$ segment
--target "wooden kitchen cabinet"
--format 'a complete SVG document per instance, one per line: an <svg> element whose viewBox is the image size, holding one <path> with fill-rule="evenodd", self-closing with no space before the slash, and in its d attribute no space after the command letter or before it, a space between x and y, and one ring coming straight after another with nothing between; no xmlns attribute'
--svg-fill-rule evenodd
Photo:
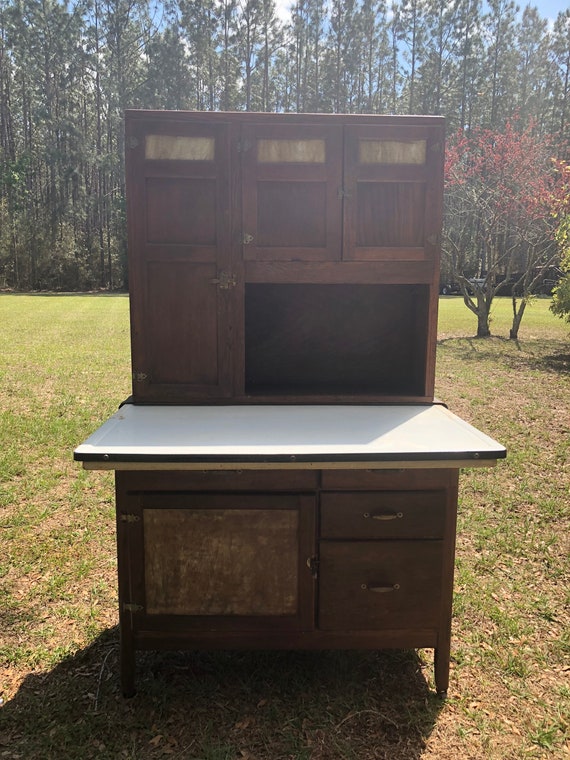
<svg viewBox="0 0 570 760"><path fill-rule="evenodd" d="M506 449L434 401L435 360L443 181L444 124L440 117L417 117L129 111L125 117L133 396L74 452L87 469L115 469L122 690L128 696L135 692L135 652L145 649L242 648L285 649L434 647L436 691L445 695L448 685L458 474L461 467L492 466Z"/></svg>

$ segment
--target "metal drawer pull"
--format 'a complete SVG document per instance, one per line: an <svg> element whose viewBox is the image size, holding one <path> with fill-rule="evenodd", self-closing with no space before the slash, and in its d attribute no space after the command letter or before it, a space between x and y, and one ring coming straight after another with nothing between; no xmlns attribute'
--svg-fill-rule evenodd
<svg viewBox="0 0 570 760"><path fill-rule="evenodd" d="M391 586L370 586L367 584L362 584L361 586L362 590L367 590L376 593L386 593L399 590L400 588L400 584L396 583Z"/></svg>
<svg viewBox="0 0 570 760"><path fill-rule="evenodd" d="M371 518L375 520L383 521L387 521L395 519L400 519L404 517L403 512L396 512L372 514L366 512L362 514L364 518Z"/></svg>

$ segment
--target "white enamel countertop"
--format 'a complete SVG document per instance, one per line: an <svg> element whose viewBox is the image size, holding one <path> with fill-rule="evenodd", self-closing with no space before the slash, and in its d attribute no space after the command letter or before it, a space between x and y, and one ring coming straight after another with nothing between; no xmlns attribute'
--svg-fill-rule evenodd
<svg viewBox="0 0 570 760"><path fill-rule="evenodd" d="M507 455L504 447L440 405L377 405L169 406L158 406L125 404L73 453L86 469L201 469L270 468L409 467L447 467L490 466Z"/></svg>

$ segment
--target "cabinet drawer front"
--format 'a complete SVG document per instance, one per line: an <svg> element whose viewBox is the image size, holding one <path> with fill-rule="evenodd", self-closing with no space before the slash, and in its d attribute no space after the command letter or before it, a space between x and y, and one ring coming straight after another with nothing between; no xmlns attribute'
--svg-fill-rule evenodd
<svg viewBox="0 0 570 760"><path fill-rule="evenodd" d="M386 541L362 542L322 542L320 552L320 571L319 626L321 630L353 630L438 628L441 610L442 542Z"/></svg>
<svg viewBox="0 0 570 760"><path fill-rule="evenodd" d="M374 492L339 493L322 493L321 498L321 538L347 538L362 539L385 538L442 538L444 533L445 517L445 491L380 491Z"/></svg>
<svg viewBox="0 0 570 760"><path fill-rule="evenodd" d="M136 471L120 473L121 481L126 483L127 491L163 492L184 491L257 491L264 492L287 491L312 491L316 489L318 480L318 472L310 470L206 470L184 471Z"/></svg>
<svg viewBox="0 0 570 760"><path fill-rule="evenodd" d="M326 490L365 490L388 489L394 490L427 489L444 489L451 483L450 476L456 476L451 470L433 468L435 469L410 468L412 469L352 469L322 470L322 488Z"/></svg>

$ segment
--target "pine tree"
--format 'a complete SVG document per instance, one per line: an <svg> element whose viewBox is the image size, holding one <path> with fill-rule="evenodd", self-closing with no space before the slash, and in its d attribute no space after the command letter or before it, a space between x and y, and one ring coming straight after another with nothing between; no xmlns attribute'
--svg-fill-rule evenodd
<svg viewBox="0 0 570 760"><path fill-rule="evenodd" d="M497 129L504 125L507 119L514 111L515 98L513 85L516 81L516 71L517 55L513 42L516 38L515 27L516 14L519 9L512 0L489 0L489 12L483 17L484 33L488 41L488 45L484 65L488 83L488 90L485 94L485 111L480 114L481 122L486 126Z"/></svg>
<svg viewBox="0 0 570 760"><path fill-rule="evenodd" d="M553 130L559 130L561 138L570 143L570 14L570 9L558 15L554 25L550 53L553 66L553 76L551 82L551 89L553 104Z"/></svg>

